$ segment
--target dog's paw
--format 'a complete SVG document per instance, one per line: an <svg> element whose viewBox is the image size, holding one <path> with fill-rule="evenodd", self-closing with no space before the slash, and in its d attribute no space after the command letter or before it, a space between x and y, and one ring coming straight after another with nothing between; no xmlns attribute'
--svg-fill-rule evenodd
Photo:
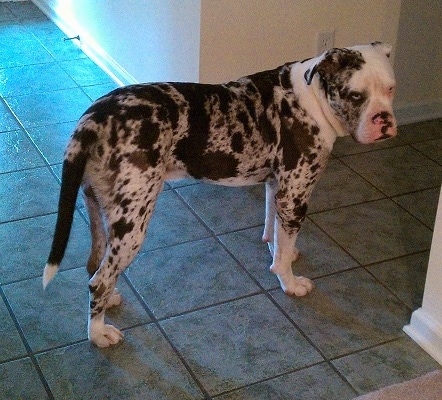
<svg viewBox="0 0 442 400"><path fill-rule="evenodd" d="M108 308L120 305L122 301L122 296L119 292L117 288L115 288L107 303L107 305L106 307Z"/></svg>
<svg viewBox="0 0 442 400"><path fill-rule="evenodd" d="M283 287L283 290L287 295L300 297L304 296L308 294L313 290L314 286L313 282L309 279L301 276L299 277L294 276L294 278L288 286Z"/></svg>
<svg viewBox="0 0 442 400"><path fill-rule="evenodd" d="M115 345L123 339L124 335L120 330L111 325L105 324L101 329L90 332L89 336L89 340L98 347L101 348L109 347L111 345Z"/></svg>

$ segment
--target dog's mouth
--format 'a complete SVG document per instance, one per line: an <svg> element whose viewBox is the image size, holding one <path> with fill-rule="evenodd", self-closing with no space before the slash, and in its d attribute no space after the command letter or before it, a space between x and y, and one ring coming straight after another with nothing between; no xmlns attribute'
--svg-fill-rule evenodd
<svg viewBox="0 0 442 400"><path fill-rule="evenodd" d="M375 139L376 142L381 141L387 140L393 138L394 136L389 134L383 133L381 136Z"/></svg>

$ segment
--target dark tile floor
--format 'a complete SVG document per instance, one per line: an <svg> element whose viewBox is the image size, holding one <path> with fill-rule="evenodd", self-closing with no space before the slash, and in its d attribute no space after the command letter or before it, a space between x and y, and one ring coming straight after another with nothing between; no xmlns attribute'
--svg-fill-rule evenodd
<svg viewBox="0 0 442 400"><path fill-rule="evenodd" d="M98 350L86 340L87 278L84 267L90 243L87 222L81 204L76 214L73 232L62 270L46 291L42 291L41 276L50 245L55 219L63 148L77 119L94 98L116 86L71 43L62 41L63 34L31 3L0 3L0 335L0 399L230 399L314 399L343 400L438 369L439 365L401 332L413 309L420 306L442 171L442 119L400 127L400 137L379 145L361 146L346 138L338 140L327 172L317 188L298 243L303 255L293 268L315 280L316 290L306 298L292 299L282 293L274 276L268 270L271 261L265 245L260 242L264 214L263 187L224 188L186 181L169 185L161 196L143 250L118 284L125 298L122 307L109 313L109 320L125 331L125 341L112 349Z"/></svg>

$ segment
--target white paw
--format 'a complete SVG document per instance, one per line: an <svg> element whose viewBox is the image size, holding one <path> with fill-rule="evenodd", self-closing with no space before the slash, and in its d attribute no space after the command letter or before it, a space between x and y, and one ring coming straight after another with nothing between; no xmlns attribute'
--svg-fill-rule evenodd
<svg viewBox="0 0 442 400"><path fill-rule="evenodd" d="M95 329L89 333L89 340L97 346L101 348L108 347L116 344L122 340L124 336L122 332L113 326L107 324L103 325L101 329Z"/></svg>
<svg viewBox="0 0 442 400"><path fill-rule="evenodd" d="M313 290L314 286L313 282L309 279L304 277L296 277L294 276L289 285L285 286L281 285L284 292L288 295L294 295L300 297L304 296L308 294Z"/></svg>
<svg viewBox="0 0 442 400"><path fill-rule="evenodd" d="M108 308L120 305L122 301L122 296L119 292L117 288L115 288L107 303L107 305L106 307Z"/></svg>

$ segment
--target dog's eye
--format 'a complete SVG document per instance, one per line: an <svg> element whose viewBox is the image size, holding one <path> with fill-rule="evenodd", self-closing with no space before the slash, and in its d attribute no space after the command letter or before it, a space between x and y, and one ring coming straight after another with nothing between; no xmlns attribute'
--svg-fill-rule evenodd
<svg viewBox="0 0 442 400"><path fill-rule="evenodd" d="M358 92L351 92L350 95L350 99L354 101L360 101L362 98L362 94Z"/></svg>

